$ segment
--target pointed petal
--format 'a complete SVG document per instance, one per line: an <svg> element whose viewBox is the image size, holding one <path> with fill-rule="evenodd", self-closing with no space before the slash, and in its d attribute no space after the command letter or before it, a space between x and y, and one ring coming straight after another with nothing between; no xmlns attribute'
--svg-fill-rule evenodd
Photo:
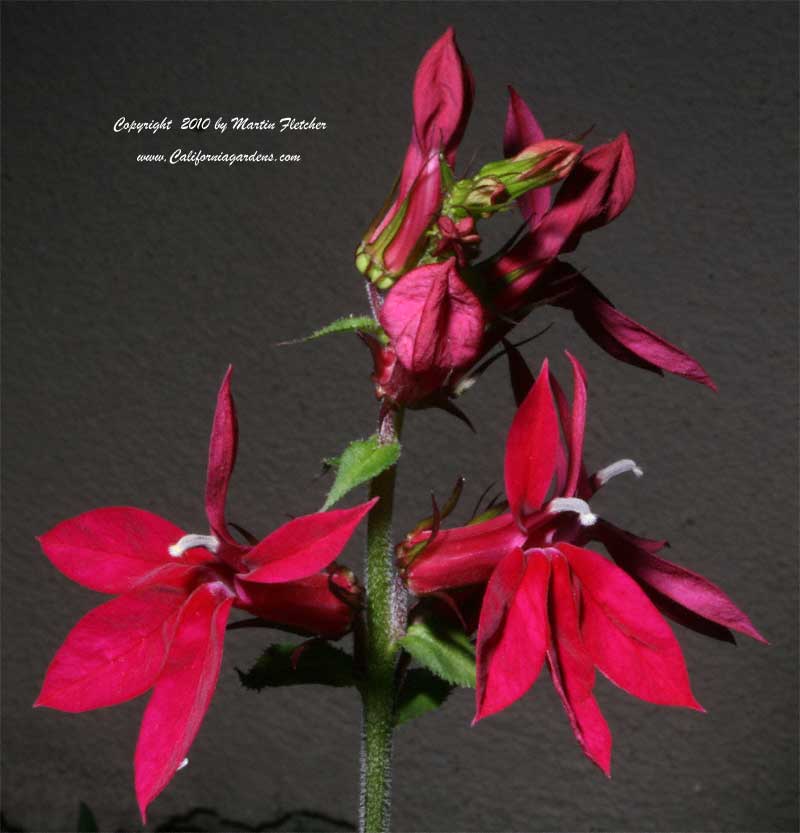
<svg viewBox="0 0 800 833"><path fill-rule="evenodd" d="M181 539L185 533L179 528L151 512L129 507L109 507L88 512L62 522L38 539L45 554L55 567L74 581L90 589L111 594L123 593L148 580L155 571L167 564L175 564L168 551L169 546Z"/></svg>
<svg viewBox="0 0 800 833"><path fill-rule="evenodd" d="M529 242L526 253L533 262L547 263L563 252L572 251L577 245L583 233L609 223L624 210L632 196L635 185L635 170L632 153L627 135L623 133L616 139L589 152L576 164L558 192L552 208L541 221Z"/></svg>
<svg viewBox="0 0 800 833"><path fill-rule="evenodd" d="M515 415L507 440L505 456L505 488L511 511L518 523L522 523L525 516L539 509L550 487L555 469L560 439L558 420L551 391L547 359L542 365L537 381Z"/></svg>
<svg viewBox="0 0 800 833"><path fill-rule="evenodd" d="M238 427L235 406L231 391L231 379L233 368L229 366L219 391L212 429L209 450L205 501L207 517L211 528L216 535L230 543L234 543L227 529L225 517L225 507L229 483L235 465L238 442Z"/></svg>
<svg viewBox="0 0 800 833"><path fill-rule="evenodd" d="M243 581L262 583L280 583L305 578L318 572L335 560L349 540L359 523L377 502L375 498L368 502L349 509L333 510L295 518L269 535L247 553L242 560L243 566L250 571L239 576Z"/></svg>
<svg viewBox="0 0 800 833"><path fill-rule="evenodd" d="M408 570L409 586L415 594L423 594L450 588L481 584L487 581L500 561L517 547L522 546L526 537L514 521L510 513L505 513L488 521L450 530L440 530L433 541L413 562ZM426 533L410 543L415 544L430 536Z"/></svg>
<svg viewBox="0 0 800 833"><path fill-rule="evenodd" d="M563 432L567 442L568 469L563 488L558 493L565 496L572 496L576 494L579 482L585 475L583 464L583 443L585 428L587 401L587 393L586 374L584 368L567 350L565 352L572 365L573 375L573 401L571 409L560 386L554 376L551 380Z"/></svg>
<svg viewBox="0 0 800 833"><path fill-rule="evenodd" d="M547 607L547 592L550 570L549 560L539 550L533 550L527 557L517 548L499 564L488 583L481 611L476 651L477 655L476 722L505 708L518 699L533 685L542 667L548 642Z"/></svg>
<svg viewBox="0 0 800 833"><path fill-rule="evenodd" d="M454 31L451 26L428 51L419 65L414 84L414 120L415 132L423 152L442 149L449 164L453 165L457 148L463 136L471 110L474 93L474 83L472 75L457 46Z"/></svg>
<svg viewBox="0 0 800 833"><path fill-rule="evenodd" d="M600 671L619 687L646 701L664 705L682 706L702 710L690 691L688 675L680 647L670 628L644 593L630 577L597 553L560 542L557 546L567 558L573 572L580 580L582 591L582 634L584 643Z"/></svg>
<svg viewBox="0 0 800 833"><path fill-rule="evenodd" d="M716 386L702 366L691 356L645 327L622 313L583 276L567 264L561 262L556 268L563 274L571 274L569 293L561 293L550 303L570 310L581 327L599 346L618 360L659 373L663 370L702 384L716 391Z"/></svg>
<svg viewBox="0 0 800 833"><path fill-rule="evenodd" d="M515 156L528 146L544 140L545 136L533 114L522 99L513 88L508 86L509 101L505 125L504 144L504 154L506 158ZM549 187L542 187L523 195L518 201L521 212L534 230L551 205L551 191Z"/></svg>
<svg viewBox="0 0 800 833"><path fill-rule="evenodd" d="M391 213L391 220L397 211L403 210L404 214L399 228L383 254L383 263L386 270L391 273L401 273L416 262L423 251L427 240L425 233L440 209L442 199L441 172L438 152L434 152L420 158L417 171L411 182L407 196L407 202L402 206L399 202Z"/></svg>
<svg viewBox="0 0 800 833"><path fill-rule="evenodd" d="M198 588L184 604L164 668L158 679L144 714L135 755L135 773L136 793L143 821L149 804L168 784L184 759L201 725L217 683L222 658L225 627L233 599L220 596L219 588L206 584Z"/></svg>
<svg viewBox="0 0 800 833"><path fill-rule="evenodd" d="M333 639L339 638L351 628L353 613L351 608L331 592L329 576L322 572L300 580L281 584L260 584L234 579L237 593L236 607L247 611L269 623L308 634Z"/></svg>
<svg viewBox="0 0 800 833"><path fill-rule="evenodd" d="M127 593L96 608L84 616L71 631L51 662L40 694L35 704L68 712L80 712L121 703L141 695L153 685L162 668L174 633L179 611L187 596L186 589L171 587L149 587Z"/></svg>
<svg viewBox="0 0 800 833"><path fill-rule="evenodd" d="M479 356L484 324L483 311L479 300L461 279L457 271L455 257L445 262L418 267L407 274L391 289L380 312L381 323L392 341L399 358L405 367L417 374L437 368L456 368L471 364Z"/></svg>
<svg viewBox="0 0 800 833"><path fill-rule="evenodd" d="M551 605L552 645L548 653L548 660L555 688L560 697L573 729L575 736L585 753L606 775L610 777L610 765L612 740L610 731L593 695L594 677L594 665L591 657L583 644L580 632L577 609L568 564L560 554L552 559Z"/></svg>
<svg viewBox="0 0 800 833"><path fill-rule="evenodd" d="M700 575L660 557L643 545L641 539L602 520L592 532L594 537L602 542L617 564L640 583L655 590L689 611L726 628L737 631L761 642L766 642L747 617L720 588Z"/></svg>

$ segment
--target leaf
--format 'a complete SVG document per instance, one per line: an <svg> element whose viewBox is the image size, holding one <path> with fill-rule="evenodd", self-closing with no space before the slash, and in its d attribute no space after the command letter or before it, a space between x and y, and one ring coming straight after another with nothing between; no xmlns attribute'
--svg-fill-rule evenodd
<svg viewBox="0 0 800 833"><path fill-rule="evenodd" d="M398 442L380 444L377 434L365 440L358 440L351 443L339 458L335 458L337 471L336 478L322 507L323 511L327 510L353 489L376 476L396 463L400 455L401 448Z"/></svg>
<svg viewBox="0 0 800 833"><path fill-rule="evenodd" d="M253 666L246 673L236 669L243 687L258 691L266 687L272 687L311 684L345 687L354 685L352 656L324 641L314 640L308 643L294 644L274 644L269 646Z"/></svg>
<svg viewBox="0 0 800 833"><path fill-rule="evenodd" d="M404 649L418 661L443 679L455 685L474 688L476 684L475 649L466 634L455 626L436 621L431 620L414 622L409 628L406 636L399 640Z"/></svg>
<svg viewBox="0 0 800 833"><path fill-rule="evenodd" d="M399 694L395 710L395 725L399 725L421 716L440 707L445 701L452 690L452 685L427 669L420 668L410 670L407 674Z"/></svg>
<svg viewBox="0 0 800 833"><path fill-rule="evenodd" d="M82 800L79 805L79 812L76 830L80 833L98 833L99 829L96 819L92 811Z"/></svg>
<svg viewBox="0 0 800 833"><path fill-rule="evenodd" d="M383 336L383 331L379 323L370 316L355 316L351 315L336 320L305 337L288 341L280 342L279 346L303 343L331 334L346 332L364 332L371 333L379 337Z"/></svg>

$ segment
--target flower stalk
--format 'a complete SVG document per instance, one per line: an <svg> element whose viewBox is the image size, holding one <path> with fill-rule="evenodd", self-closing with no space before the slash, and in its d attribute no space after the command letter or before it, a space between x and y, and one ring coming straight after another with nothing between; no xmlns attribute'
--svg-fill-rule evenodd
<svg viewBox="0 0 800 833"><path fill-rule="evenodd" d="M396 640L405 630L406 609L394 561L392 526L396 473L396 466L392 466L373 479L370 485L370 497L379 499L368 521L365 567L366 579L366 635L361 646L364 656L355 660L365 670L360 689L362 700L362 734L359 830L363 833L383 833L390 829L391 765L394 723L396 665L398 649ZM380 434L382 441L391 442L399 439L402 423L402 411L389 411L382 419Z"/></svg>

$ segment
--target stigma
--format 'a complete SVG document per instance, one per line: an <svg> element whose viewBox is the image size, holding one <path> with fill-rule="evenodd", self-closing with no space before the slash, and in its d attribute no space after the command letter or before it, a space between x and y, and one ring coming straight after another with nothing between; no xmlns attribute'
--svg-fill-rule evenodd
<svg viewBox="0 0 800 833"><path fill-rule="evenodd" d="M633 473L635 477L641 478L644 473L634 460L625 458L617 461L596 472L592 477L592 484L595 489L599 489L616 476L629 472Z"/></svg>

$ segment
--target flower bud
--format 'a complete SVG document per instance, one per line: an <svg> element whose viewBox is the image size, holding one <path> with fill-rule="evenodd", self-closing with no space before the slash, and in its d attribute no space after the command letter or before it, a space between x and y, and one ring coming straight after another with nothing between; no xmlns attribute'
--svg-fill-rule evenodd
<svg viewBox="0 0 800 833"><path fill-rule="evenodd" d="M580 156L582 146L566 140L542 140L526 147L512 158L489 163L481 168L476 178L477 183L488 178L502 183L508 194L508 198L514 200L531 190L548 185L565 178L570 172Z"/></svg>

